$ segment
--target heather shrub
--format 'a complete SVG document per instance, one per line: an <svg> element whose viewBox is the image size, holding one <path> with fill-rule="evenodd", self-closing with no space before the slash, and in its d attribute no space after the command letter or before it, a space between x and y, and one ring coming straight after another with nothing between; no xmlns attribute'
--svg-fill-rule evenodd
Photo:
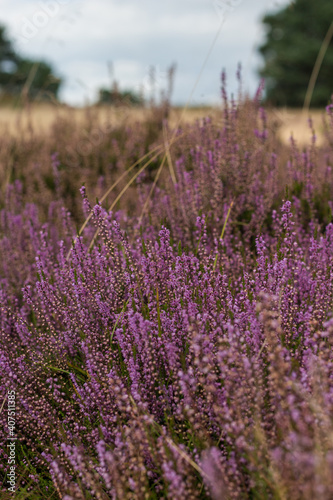
<svg viewBox="0 0 333 500"><path fill-rule="evenodd" d="M157 158L151 173L138 164L131 193L110 211L94 199L98 183L95 160L100 153L111 154L106 144L86 164L91 181L75 195L74 214L62 189L73 189L80 180L63 177L57 161L66 147L66 136L53 159L55 189L27 204L27 194L41 171L15 182L7 190L1 214L1 250L5 256L0 268L1 317L0 354L1 400L9 390L15 390L17 409L17 498L109 499L165 498L180 499L328 499L333 498L333 384L332 357L333 333L333 279L331 270L333 254L331 143L317 149L315 139L302 152L293 140L288 147L279 143L258 98L237 103L227 100L225 91L221 122L208 119L177 129L163 171ZM115 152L120 163L113 176L127 169L141 154L139 146L149 126L144 124L133 130L121 130L123 149ZM0 412L1 472L4 479L8 470L6 444L8 433L6 412ZM91 218L79 235L75 235L75 224ZM152 148L170 132L166 123ZM328 133L332 124L331 107L328 111ZM154 173L161 172L154 188ZM105 169L109 160L99 159ZM44 144L46 159L50 152Z"/></svg>

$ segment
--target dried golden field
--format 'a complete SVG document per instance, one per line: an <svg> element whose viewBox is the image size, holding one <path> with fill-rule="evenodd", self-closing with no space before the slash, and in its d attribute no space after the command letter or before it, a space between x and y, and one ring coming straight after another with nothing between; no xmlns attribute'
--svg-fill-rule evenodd
<svg viewBox="0 0 333 500"><path fill-rule="evenodd" d="M25 136L27 134L49 134L53 124L60 118L73 118L77 123L86 122L87 116L94 117L94 123L98 122L101 126L105 123L112 124L140 121L145 119L152 110L146 109L101 107L75 108L64 105L42 105L38 104L25 109L16 109L12 107L0 107L0 133L5 134ZM308 114L301 110L289 109L274 109L269 112L269 126L275 128L282 142L287 143L292 135L300 145L308 144L311 133L308 123ZM205 107L203 108L190 108L185 111L182 118L183 122L191 122L209 116L219 117L220 109ZM310 115L313 121L318 145L322 144L324 140L324 110L311 110ZM178 123L183 111L179 108L172 108L169 123L172 128Z"/></svg>

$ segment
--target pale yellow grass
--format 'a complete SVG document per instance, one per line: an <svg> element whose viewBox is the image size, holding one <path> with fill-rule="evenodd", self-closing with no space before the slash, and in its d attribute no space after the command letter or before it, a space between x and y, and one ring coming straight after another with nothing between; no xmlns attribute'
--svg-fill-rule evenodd
<svg viewBox="0 0 333 500"><path fill-rule="evenodd" d="M0 107L0 133L7 133L11 135L24 134L32 132L36 134L44 134L49 132L54 122L59 118L69 118L74 119L77 123L86 122L87 116L94 116L94 124L99 124L102 128L104 124L114 124L126 122L132 122L145 120L151 113L150 109L130 108L114 108L106 106L102 107L82 108L73 108L66 106L38 105L34 105L30 108L22 109L16 109L9 107ZM185 122L193 121L219 112L217 110L206 108L199 108L197 109L190 109L185 112L184 117ZM177 125L182 110L178 109L172 109L170 119L170 127Z"/></svg>
<svg viewBox="0 0 333 500"><path fill-rule="evenodd" d="M316 135L316 142L319 146L323 144L325 140L323 119L325 114L324 110L312 110L308 113L301 110L289 109L274 109L269 113L270 117L277 127L277 134L281 141L286 144L290 142L291 135L301 147L311 143L312 133L308 122L308 118L311 117L313 123L313 127Z"/></svg>
<svg viewBox="0 0 333 500"><path fill-rule="evenodd" d="M84 109L65 106L39 105L34 105L29 109L16 109L8 107L0 107L0 134L7 134L24 136L31 133L41 135L49 133L53 124L59 117L74 119L78 124L86 122L87 114L94 115L94 124L102 128L106 124L115 125L121 123L145 120L151 111L147 109L99 107ZM287 143L292 135L300 146L309 144L311 137L311 133L308 123L308 115L300 110L274 109L269 112L269 121L277 126L277 133L282 142ZM222 117L219 109L206 107L206 108L188 108L183 116L184 122L191 122L208 116ZM310 110L310 116L312 117L318 145L324 144L323 126L323 119L324 111ZM175 108L171 112L169 124L172 128L178 123L182 110Z"/></svg>

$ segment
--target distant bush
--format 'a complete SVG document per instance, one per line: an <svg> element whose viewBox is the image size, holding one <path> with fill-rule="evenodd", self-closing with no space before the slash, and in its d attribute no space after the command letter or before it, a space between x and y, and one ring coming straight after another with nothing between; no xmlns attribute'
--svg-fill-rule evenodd
<svg viewBox="0 0 333 500"><path fill-rule="evenodd" d="M98 104L109 104L117 106L125 105L140 106L144 105L144 99L138 94L133 91L129 90L122 90L124 91L116 90L110 90L103 88L99 90Z"/></svg>

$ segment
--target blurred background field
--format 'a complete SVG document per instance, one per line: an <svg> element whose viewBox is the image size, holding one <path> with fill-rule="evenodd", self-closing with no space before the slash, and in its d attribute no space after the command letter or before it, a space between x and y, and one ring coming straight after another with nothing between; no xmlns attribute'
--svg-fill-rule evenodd
<svg viewBox="0 0 333 500"><path fill-rule="evenodd" d="M47 134L58 119L72 119L79 124L84 122L86 118L92 114L97 118L97 122L102 125L109 122L113 125L147 120L152 113L152 109L122 108L111 108L108 106L103 106L84 108L77 108L64 105L57 106L46 104L36 104L27 109L16 109L12 107L0 107L0 129L3 134L8 134L12 136L16 136L21 133L25 134L30 130L37 134ZM183 116L184 122L192 122L210 115L216 116L219 112L218 108L203 107L187 109ZM176 126L183 112L183 108L172 108L170 113L169 122L171 127Z"/></svg>
<svg viewBox="0 0 333 500"><path fill-rule="evenodd" d="M331 73L333 62L333 37L332 5L329 0L312 1L216 0L197 0L189 12L187 2L170 2L157 13L151 0L146 0L140 12L133 0L106 2L98 0L94 11L87 0L67 1L49 0L36 5L20 0L4 0L0 26L0 104L13 102L17 104L54 102L80 108L98 103L116 105L125 101L133 107L142 107L153 101L168 100L176 108L188 102L191 107L219 106L221 92L217 76L223 68L228 78L227 93L237 96L241 72L243 95L254 95L261 77L265 79L263 100L272 107L300 109L322 109L329 103L332 92ZM294 123L288 111L284 116L285 121ZM236 69L239 62L243 70Z"/></svg>
<svg viewBox="0 0 333 500"><path fill-rule="evenodd" d="M18 137L28 134L48 135L57 122L74 121L78 127L92 117L97 127L149 120L159 107L160 120L168 117L168 125L172 130L179 122L180 115L187 123L210 116L218 119L221 97L218 74L223 70L227 77L226 92L240 101L255 93L261 76L265 81L261 101L268 111L270 123L283 143L287 144L291 135L302 145L307 143L311 135L307 120L311 115L318 145L324 142L323 112L332 95L333 42L333 7L329 0L320 0L315 4L309 0L286 1L234 1L212 0L207 6L203 0L197 0L190 13L185 2L170 2L155 16L152 1L147 0L140 12L132 0L107 4L99 0L94 11L86 0L62 2L53 0L35 5L19 0L5 0L0 23L0 133ZM186 112L181 114L186 102Z"/></svg>
<svg viewBox="0 0 333 500"><path fill-rule="evenodd" d="M106 122L113 125L128 124L149 119L152 113L150 108L114 108L107 106L94 106L86 108L80 108L63 105L34 104L26 109L16 109L10 106L0 106L0 130L2 134L18 137L20 135L25 136L32 133L43 136L50 134L53 126L59 118L72 120L79 125L84 123L92 114L101 128ZM307 144L312 135L308 122L309 116L312 119L317 138L317 144L321 145L325 141L323 120L325 116L324 110L319 110L312 109L310 113L305 112L301 109L276 108L268 111L271 121L271 126L276 127L278 136L284 144L289 143L291 135L301 145ZM182 117L182 122L189 123L211 116L219 121L221 112L219 107L203 107L189 108L183 113L183 107L171 108L168 120L170 128L174 128Z"/></svg>

